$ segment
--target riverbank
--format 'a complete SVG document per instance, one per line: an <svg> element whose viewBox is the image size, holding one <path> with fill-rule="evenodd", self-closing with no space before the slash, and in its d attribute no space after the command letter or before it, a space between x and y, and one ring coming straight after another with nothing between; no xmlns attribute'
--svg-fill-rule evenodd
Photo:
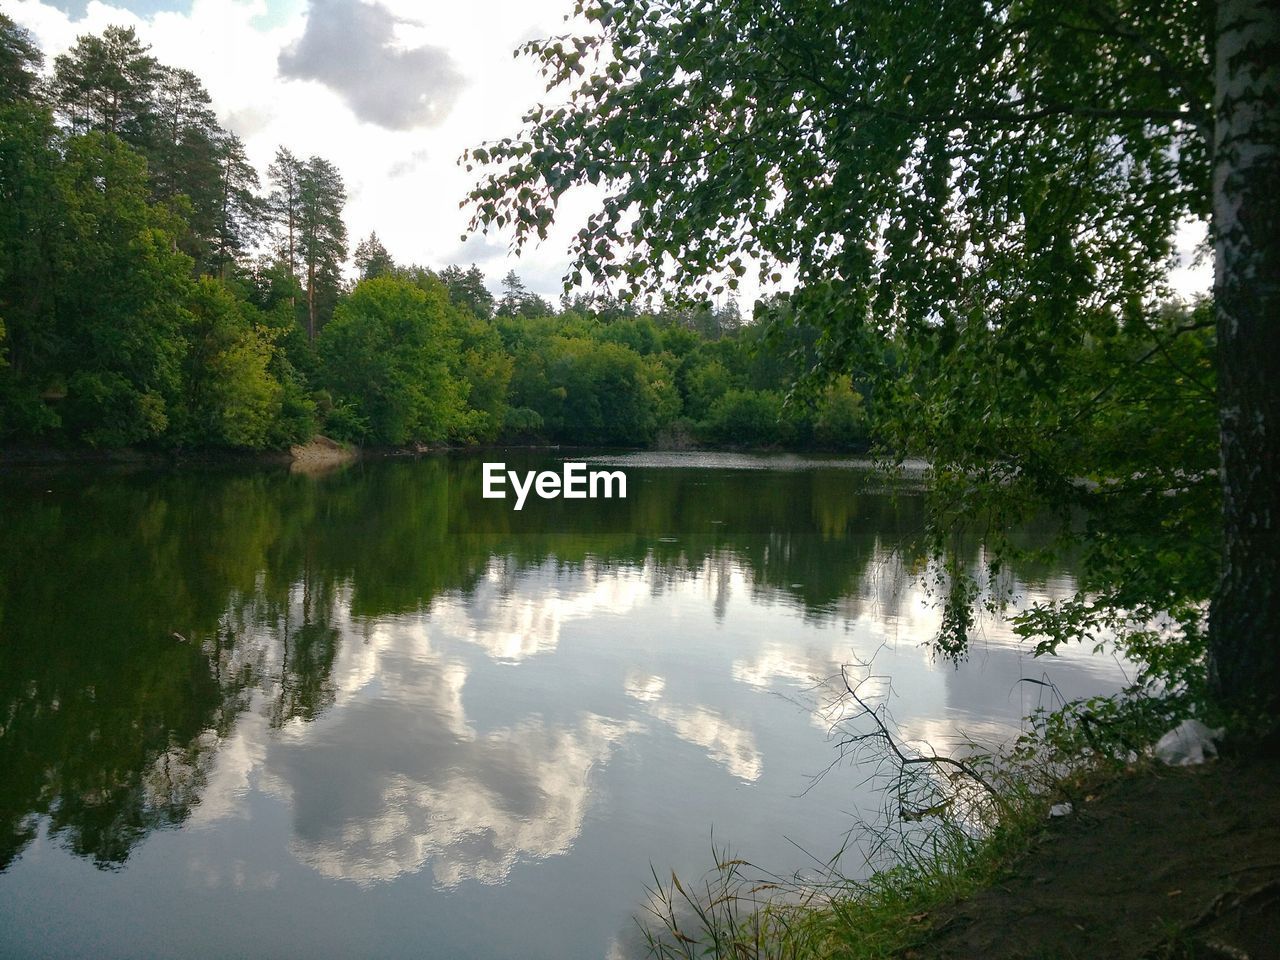
<svg viewBox="0 0 1280 960"><path fill-rule="evenodd" d="M706 888L717 896L667 930L656 952L661 957L693 957L712 940L719 944L707 956L925 960L1094 960L1260 960L1275 957L1280 933L1280 764L1273 747L1260 756L1237 755L1195 767L1168 767L1149 760L1111 774L1092 773L1060 783L1054 817L1048 799L1023 798L981 843L965 844L942 832L937 843L916 846L917 855L844 890L830 888L806 897L801 907L774 900L756 914L737 913L732 934L721 920L737 911L724 905L767 887L754 883ZM732 860L720 875L741 876Z"/></svg>
<svg viewBox="0 0 1280 960"><path fill-rule="evenodd" d="M669 450L659 447L584 446L563 444L496 443L460 446L418 444L404 447L362 446L335 441L319 435L304 444L297 444L283 450L252 450L225 448L171 449L32 446L0 447L0 465L29 465L97 463L155 465L202 464L255 464L276 465L348 462L356 460L410 457L441 454L479 454L508 451L573 454L596 457L619 455L633 458L635 466L645 466L645 456L658 456L670 461L682 458L692 465L698 465L697 457L708 454L729 456L794 458L803 463L809 457L830 457L868 467L875 463L869 455L829 449L768 447L764 448L723 445ZM907 475L916 476L925 470L925 462L909 458L902 467Z"/></svg>
<svg viewBox="0 0 1280 960"><path fill-rule="evenodd" d="M921 942L901 955L916 960L1029 960L1033 958L1254 958L1275 957L1280 938L1280 763L1274 758L1238 757L1193 768L1147 766L1097 786L1074 803L1071 815L1047 820L1022 856L1014 858L981 892L921 917Z"/></svg>

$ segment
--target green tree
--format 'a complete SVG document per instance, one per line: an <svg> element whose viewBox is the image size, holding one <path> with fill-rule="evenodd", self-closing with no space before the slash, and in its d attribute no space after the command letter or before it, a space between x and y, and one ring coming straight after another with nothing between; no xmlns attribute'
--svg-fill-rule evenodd
<svg viewBox="0 0 1280 960"><path fill-rule="evenodd" d="M204 277L195 286L187 305L192 317L187 334L189 347L184 360L185 422L178 438L192 445L216 445L262 449L275 437L274 427L280 416L284 390L271 371L274 354L274 330L251 320L249 304L236 299L223 282Z"/></svg>
<svg viewBox="0 0 1280 960"><path fill-rule="evenodd" d="M315 155L304 162L281 146L269 170L273 188L268 200L268 209L275 227L276 255L298 281L305 303L304 324L309 341L313 341L336 300L340 285L340 267L346 256L346 228L341 216L347 195L341 176L334 165Z"/></svg>
<svg viewBox="0 0 1280 960"><path fill-rule="evenodd" d="M713 403L721 397L733 387L733 377L723 362L717 358L711 357L704 362L698 363L688 370L685 377L685 407L691 417L699 420L708 413Z"/></svg>
<svg viewBox="0 0 1280 960"><path fill-rule="evenodd" d="M731 389L711 403L707 416L700 426L701 433L714 442L729 445L764 446L778 443L783 437L779 429L782 407L782 397L775 392Z"/></svg>
<svg viewBox="0 0 1280 960"><path fill-rule="evenodd" d="M216 143L218 167L217 211L211 238L209 265L212 273L225 278L232 265L247 254L263 229L264 204L257 194L259 179L257 172L247 159L242 141L237 135L223 132L219 134Z"/></svg>
<svg viewBox="0 0 1280 960"><path fill-rule="evenodd" d="M149 136L141 147L148 160L148 169L153 197L168 204L180 204L189 228L181 243L184 249L203 267L215 259L212 251L219 239L219 228L222 224L224 167L220 147L224 136L211 109L211 98L199 78L189 70L160 65L156 68L154 92L148 120Z"/></svg>
<svg viewBox="0 0 1280 960"><path fill-rule="evenodd" d="M54 366L59 345L55 316L55 265L61 259L64 213L56 173L60 160L54 123L48 107L31 99L37 89L40 54L25 32L0 14L0 300L0 319L6 326L6 366L0 373L0 438L19 434L32 437L56 426L57 416L40 398L56 377Z"/></svg>
<svg viewBox="0 0 1280 960"><path fill-rule="evenodd" d="M301 216L301 180L303 163L286 148L279 147L267 173L273 186L266 203L274 229L275 253L278 260L285 265L289 273L296 278L299 274L299 240Z"/></svg>
<svg viewBox="0 0 1280 960"><path fill-rule="evenodd" d="M65 216L64 259L56 271L57 324L62 345L59 361L66 378L65 420L72 434L94 445L117 446L157 438L165 432L174 403L179 397L185 328L189 318L184 306L190 283L191 260L176 250L176 232L181 228L166 211L149 203L145 161L113 134L93 133L69 139L58 178Z"/></svg>
<svg viewBox="0 0 1280 960"><path fill-rule="evenodd" d="M297 227L297 252L302 270L300 280L305 293L308 338L314 340L340 289L340 267L346 256L346 227L341 215L347 197L341 175L329 161L313 156L299 168L297 187L298 210Z"/></svg>
<svg viewBox="0 0 1280 960"><path fill-rule="evenodd" d="M655 404L650 384L650 373L640 355L616 343L601 343L585 337L555 334L536 337L516 353L516 369L513 375L511 406L529 408L541 416L548 434L555 440L588 444L641 445L649 441L657 424Z"/></svg>
<svg viewBox="0 0 1280 960"><path fill-rule="evenodd" d="M991 509L1009 518L1018 503L1078 504L1094 512L1095 546L1143 511L1167 551L1222 539L1225 563L1213 608L1209 656L1219 698L1236 707L1280 715L1280 565L1277 396L1276 285L1258 279L1276 275L1280 86L1276 11L1266 0L1190 3L974 4L964 0L884 0L852 6L813 0L633 3L580 0L575 9L594 25L587 35L526 44L566 103L531 109L522 135L471 150L466 160L487 170L472 192L477 225L511 225L519 242L545 235L564 192L582 183L601 186L605 200L574 240L571 280L588 275L642 289L663 284L731 290L754 261L766 281L792 268L794 317L821 330L815 357L827 371L859 371L875 383L879 433L901 452L917 448L935 464L935 521ZM1152 462L1112 460L1103 479L1090 456L1091 430L1121 396L1136 367L1153 366L1169 373L1163 406L1143 404L1151 418L1200 425L1204 383L1177 377L1166 359L1174 343L1202 329L1196 320L1169 325L1160 311L1175 228L1185 219L1213 215L1216 247L1216 309L1224 388L1219 395L1223 469L1218 479L1182 444ZM1160 558L1138 539L1126 558L1094 550L1088 583L1118 609L1143 592L1146 610L1176 609L1189 641L1200 636L1204 576L1176 563L1128 590L1134 558ZM1214 484L1226 494L1223 513L1210 523ZM1083 475L1106 481L1106 495L1076 482ZM1212 449L1215 435L1197 432L1198 449Z"/></svg>
<svg viewBox="0 0 1280 960"><path fill-rule="evenodd" d="M160 69L156 60L148 54L149 47L141 42L132 27L108 26L101 36L82 35L71 50L55 58L52 88L56 104L74 132L100 131L120 136L135 146L146 144L151 131L155 89Z"/></svg>
<svg viewBox="0 0 1280 960"><path fill-rule="evenodd" d="M462 441L491 441L496 439L506 421L508 408L507 395L514 368L514 360L506 351L494 326L476 317L469 310L454 307L450 312L452 324L451 338L456 340L458 347L449 357L451 375L464 383L468 410L466 419L450 438Z"/></svg>
<svg viewBox="0 0 1280 960"><path fill-rule="evenodd" d="M357 416L348 423L367 424L368 435L348 438L397 445L419 441L436 442L446 439L465 419L465 387L449 370L448 358L457 352L458 342L450 336L446 295L441 287L426 291L403 279L384 277L361 282L338 306L316 343L322 366L322 382L331 392L336 405L347 405Z"/></svg>
<svg viewBox="0 0 1280 960"><path fill-rule="evenodd" d="M43 62L43 55L27 30L19 26L5 14L0 13L0 103L30 102L36 98L39 85L39 72Z"/></svg>
<svg viewBox="0 0 1280 960"><path fill-rule="evenodd" d="M826 387L818 399L813 416L813 440L821 447L843 449L858 448L866 443L865 417L861 396L855 391L847 378L842 378Z"/></svg>
<svg viewBox="0 0 1280 960"><path fill-rule="evenodd" d="M488 319L493 315L495 302L492 293L488 290L483 272L473 263L466 271L455 265L447 266L439 275L448 290L451 302L469 310L476 316L482 319Z"/></svg>
<svg viewBox="0 0 1280 960"><path fill-rule="evenodd" d="M549 316L554 312L549 304L541 297L529 291L514 270L510 270L502 282L503 293L497 304L496 315L503 317L540 317Z"/></svg>
<svg viewBox="0 0 1280 960"><path fill-rule="evenodd" d="M395 262L375 232L371 232L369 236L359 242L353 254L353 258L360 279L371 279L389 274L395 271Z"/></svg>

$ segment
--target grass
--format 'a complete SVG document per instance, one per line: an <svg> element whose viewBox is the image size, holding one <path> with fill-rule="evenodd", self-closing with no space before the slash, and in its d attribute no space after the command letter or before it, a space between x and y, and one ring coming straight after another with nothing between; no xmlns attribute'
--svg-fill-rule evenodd
<svg viewBox="0 0 1280 960"><path fill-rule="evenodd" d="M849 878L837 871L838 855L819 880L789 880L763 873L748 862L713 850L716 866L694 887L673 875L665 881L654 871L646 918L640 920L652 955L663 960L706 958L729 960L812 960L830 958L865 960L908 956L928 941L935 912L994 883L1044 830L1052 803L1080 797L1135 758L1128 748L1138 730L1115 723L1117 735L1108 749L1099 743L1096 713L1084 722L1087 744L1069 710L1047 715L1010 750L998 756L973 754L964 760L919 753L897 742L880 709L874 709L845 685L875 729L846 738L842 745L860 752L877 751L884 775L885 811L878 826L860 825L859 839L870 842L865 865L872 872L864 879ZM1140 727L1167 722L1165 713L1148 702L1133 705Z"/></svg>
<svg viewBox="0 0 1280 960"><path fill-rule="evenodd" d="M658 958L776 958L780 960L838 957L853 960L896 957L927 937L931 913L996 881L1005 866L1024 851L1043 826L1049 803L1029 796L1007 804L1007 815L993 830L980 837L952 822L941 822L898 852L899 862L859 881L835 875L819 883L799 883L761 875L746 861L719 855L714 870L694 889L674 875L663 883L655 872L648 909L662 930L647 929L651 953Z"/></svg>

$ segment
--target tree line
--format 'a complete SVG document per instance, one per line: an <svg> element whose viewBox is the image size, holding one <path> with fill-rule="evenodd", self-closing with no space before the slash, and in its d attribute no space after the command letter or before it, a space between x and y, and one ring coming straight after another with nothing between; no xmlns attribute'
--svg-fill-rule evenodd
<svg viewBox="0 0 1280 960"><path fill-rule="evenodd" d="M523 44L558 99L531 106L518 133L469 150L473 225L512 228L518 245L546 236L567 191L592 184L602 198L573 243L571 271L644 291L670 284L735 285L751 263L787 266L795 280L789 313L818 327L819 366L862 379L879 444L898 453L916 452L931 462L930 511L939 554L962 520L988 516L994 542L1017 516L1046 507L1062 512L1062 547L1086 555L1081 594L1025 619L1028 636L1089 643L1105 628L1128 632L1135 660L1163 660L1161 691L1192 689L1173 677L1171 649L1206 667L1187 703L1216 702L1272 732L1280 715L1280 557L1275 518L1280 516L1280 402L1276 315L1280 252L1276 188L1280 159L1280 16L1269 0L1184 3L976 4L963 0L878 0L852 5L800 0L707 4L698 0L582 0L572 34ZM1166 309L1175 238L1186 220L1207 222L1215 270L1214 297L1191 311ZM967 649L971 585L952 577L944 650ZM1165 613L1178 625L1162 634L1134 627ZM1007 562L1008 551L992 541L992 565Z"/></svg>
<svg viewBox="0 0 1280 960"><path fill-rule="evenodd" d="M864 399L849 380L785 404L788 389L811 359L814 336L798 329L788 342L766 339L740 316L736 303L663 303L647 310L612 299L580 295L551 304L510 274L495 297L478 267L399 265L374 232L350 250L357 278L344 280L348 251L343 177L329 160L278 149L263 182L239 139L216 121L209 93L194 72L160 63L131 28L115 27L82 37L49 65L27 32L0 14L0 442L63 445L270 449L304 441L317 433L371 445L460 444L500 441L639 445L653 442L848 447L863 443Z"/></svg>

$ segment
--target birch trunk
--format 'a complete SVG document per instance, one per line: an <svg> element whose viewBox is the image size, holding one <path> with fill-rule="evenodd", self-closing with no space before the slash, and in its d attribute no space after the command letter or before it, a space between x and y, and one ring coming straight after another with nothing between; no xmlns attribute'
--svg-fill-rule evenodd
<svg viewBox="0 0 1280 960"><path fill-rule="evenodd" d="M1229 708L1263 714L1271 728L1280 712L1280 483L1280 267L1280 3L1275 0L1219 0L1215 64L1215 139L1213 197L1215 260L1215 298L1219 356L1220 463L1223 500L1223 562L1221 579L1210 613L1210 679L1216 693Z"/></svg>

